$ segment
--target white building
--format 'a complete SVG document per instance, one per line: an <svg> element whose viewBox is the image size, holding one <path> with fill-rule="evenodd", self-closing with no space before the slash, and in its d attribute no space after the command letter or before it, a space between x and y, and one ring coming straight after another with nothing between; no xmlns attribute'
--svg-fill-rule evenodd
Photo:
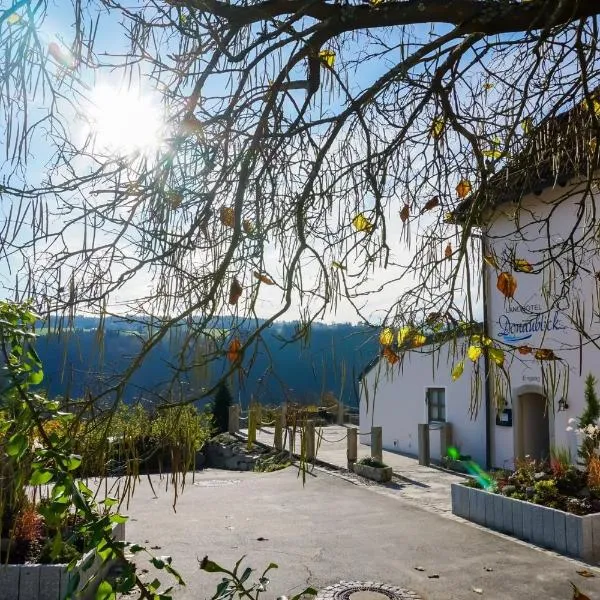
<svg viewBox="0 0 600 600"><path fill-rule="evenodd" d="M592 156L596 161L596 146L589 114L578 108L549 121L532 137L521 157L493 177L482 206L482 197L465 201L456 212L460 222L473 215L480 225L487 262L483 268L486 330L496 349L504 351L505 379L490 358L490 378L487 386L481 367L478 382L483 396L477 416L469 414L473 381L473 363L466 357L463 377L453 382L450 371L464 355L468 337L458 341L459 347L429 345L404 352L400 362L390 367L385 360L374 361L361 375L361 431L373 425L382 425L384 448L416 455L418 423L431 423L431 457L441 458L435 430L441 420L451 424L453 445L485 467L512 467L515 459L523 456L548 457L552 447L569 448L573 461L576 456L575 434L567 430L569 418L581 416L584 406L584 381L589 372L600 377L600 228L598 216L597 187L586 184Z"/></svg>

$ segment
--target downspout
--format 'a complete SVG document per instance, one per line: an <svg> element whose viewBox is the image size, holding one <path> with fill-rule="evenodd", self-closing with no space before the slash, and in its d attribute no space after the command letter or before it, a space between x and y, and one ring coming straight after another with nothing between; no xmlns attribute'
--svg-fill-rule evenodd
<svg viewBox="0 0 600 600"><path fill-rule="evenodd" d="M492 395L490 373L490 361L487 353L484 353L485 383L485 388L484 392L485 398L485 452L486 470L490 469L492 465L492 430L491 415L492 411L491 398ZM485 245L485 235L483 232L480 237L482 284L483 316L483 335L489 338L488 314L488 277L484 259L486 250Z"/></svg>

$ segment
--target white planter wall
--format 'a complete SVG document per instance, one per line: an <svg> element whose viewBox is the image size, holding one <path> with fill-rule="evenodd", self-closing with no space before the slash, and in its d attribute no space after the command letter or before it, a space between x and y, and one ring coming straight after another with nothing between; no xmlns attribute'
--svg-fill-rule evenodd
<svg viewBox="0 0 600 600"><path fill-rule="evenodd" d="M8 600L62 600L65 596L68 589L70 579L74 576L75 571L80 570L80 581L78 589L82 589L85 584L97 573L106 573L112 565L112 562L103 563L98 556L91 567L84 571L80 568L95 551L92 550L80 560L74 571L69 572L66 564L48 565L0 565L0 598ZM125 524L116 524L113 529L113 537L117 540L125 540ZM78 599L83 600L93 599L95 590L91 588L79 594Z"/></svg>

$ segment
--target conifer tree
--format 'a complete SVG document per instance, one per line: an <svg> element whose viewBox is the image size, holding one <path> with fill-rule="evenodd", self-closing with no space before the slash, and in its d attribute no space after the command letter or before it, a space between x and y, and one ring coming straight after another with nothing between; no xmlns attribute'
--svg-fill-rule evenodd
<svg viewBox="0 0 600 600"><path fill-rule="evenodd" d="M215 399L213 407L213 418L216 432L219 433L227 432L228 430L229 408L233 403L231 394L226 384L223 381L220 385L215 396Z"/></svg>
<svg viewBox="0 0 600 600"><path fill-rule="evenodd" d="M579 424L581 428L594 424L600 419L600 402L597 396L595 388L596 384L596 378L591 373L586 377L584 395L585 403L585 408L579 420Z"/></svg>

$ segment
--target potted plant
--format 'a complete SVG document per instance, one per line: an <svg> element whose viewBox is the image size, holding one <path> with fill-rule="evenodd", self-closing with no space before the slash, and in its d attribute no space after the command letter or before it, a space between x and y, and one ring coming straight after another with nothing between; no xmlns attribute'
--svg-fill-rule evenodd
<svg viewBox="0 0 600 600"><path fill-rule="evenodd" d="M353 471L357 474L372 480L383 483L391 481L392 475L392 467L372 457L365 457L353 464Z"/></svg>

